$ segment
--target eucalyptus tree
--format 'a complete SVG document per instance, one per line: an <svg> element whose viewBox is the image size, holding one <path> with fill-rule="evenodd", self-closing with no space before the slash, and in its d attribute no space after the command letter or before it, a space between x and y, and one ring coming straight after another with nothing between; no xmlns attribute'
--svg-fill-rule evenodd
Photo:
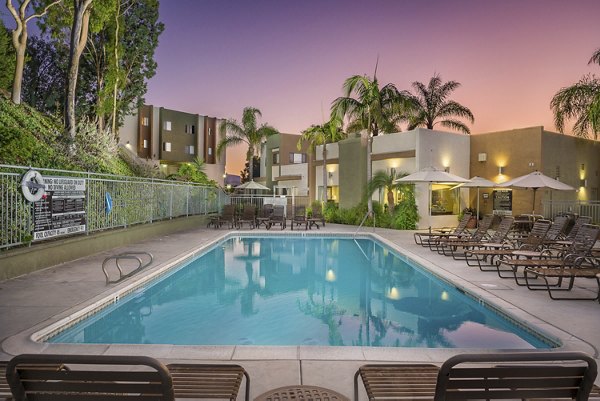
<svg viewBox="0 0 600 401"><path fill-rule="evenodd" d="M568 87L561 88L553 97L550 104L554 115L554 122L557 128L560 132L564 132L565 120L570 119L576 119L573 128L573 132L576 136L587 137L590 130L594 139L597 140L600 132L600 79L594 75L586 75L573 85ZM600 65L600 48L594 52L588 63Z"/></svg>
<svg viewBox="0 0 600 401"><path fill-rule="evenodd" d="M346 134L342 130L342 119L337 116L332 116L328 122L320 125L312 125L302 132L301 136L297 143L298 150L300 150L303 141L309 141L311 150L315 150L317 146L322 145L323 147L322 153L323 165L322 173L323 185L322 201L327 204L327 144L337 142L345 138Z"/></svg>
<svg viewBox="0 0 600 401"><path fill-rule="evenodd" d="M388 211L391 215L393 213L395 205L394 195L394 191L405 188L407 184L395 182L397 179L407 175L404 173L397 173L393 170L389 173L383 170L378 170L367 184L367 196L370 197L378 190L387 190Z"/></svg>
<svg viewBox="0 0 600 401"><path fill-rule="evenodd" d="M13 81L16 62L15 57L15 51L12 42L10 32L5 26L2 20L0 18L0 89L8 91L10 90Z"/></svg>
<svg viewBox="0 0 600 401"><path fill-rule="evenodd" d="M408 120L409 121L408 130L421 126L432 130L436 124L470 135L470 130L465 123L456 118L467 119L470 123L474 123L474 117L470 109L462 105L455 101L449 99L450 94L462 85L456 81L450 81L443 83L441 77L436 73L430 80L427 85L417 81L412 83L415 93L411 97L414 108Z"/></svg>
<svg viewBox="0 0 600 401"><path fill-rule="evenodd" d="M375 73L373 79L366 76L358 75L351 76L344 82L343 89L344 96L336 99L332 102L331 112L333 116L348 120L347 132L358 132L366 130L368 136L367 141L367 182L371 180L372 170L371 160L372 138L382 133L389 133L399 131L397 124L404 118L405 113L410 107L409 96L407 92L398 90L393 84L389 83L380 88ZM372 200L369 196L368 203L368 213L373 214Z"/></svg>
<svg viewBox="0 0 600 401"><path fill-rule="evenodd" d="M63 0L54 0L46 1L44 0L36 1L32 4L32 0L17 0L18 7L14 5L12 0L6 0L6 6L15 21L16 26L12 31L12 42L16 52L16 60L14 72L12 91L12 102L16 104L21 104L21 92L25 59L28 37L28 22L34 19L42 17L54 6ZM34 11L27 15L30 8Z"/></svg>
<svg viewBox="0 0 600 401"><path fill-rule="evenodd" d="M256 152L260 152L260 147L263 141L271 136L279 133L276 129L264 123L258 127L257 117L262 117L262 113L259 109L251 107L246 107L243 111L241 124L234 119L223 120L220 125L220 131L225 133L225 137L218 143L217 152L220 155L228 147L244 143L248 145L248 149L246 155L246 159L249 164L249 171L250 179L254 180L252 160Z"/></svg>

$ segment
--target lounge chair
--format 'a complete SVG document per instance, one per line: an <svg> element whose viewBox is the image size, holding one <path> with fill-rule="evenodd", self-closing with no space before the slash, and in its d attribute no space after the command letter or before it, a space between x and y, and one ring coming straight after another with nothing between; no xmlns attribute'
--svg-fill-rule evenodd
<svg viewBox="0 0 600 401"><path fill-rule="evenodd" d="M273 212L270 217L267 223L267 229L269 229L274 225L279 224L282 230L286 228L286 222L285 209L283 205L275 205L273 208Z"/></svg>
<svg viewBox="0 0 600 401"><path fill-rule="evenodd" d="M431 247L437 244L440 238L447 236L456 236L465 235L465 231L468 223L471 217L471 213L465 213L459 223L456 227L452 229L444 228L437 230L432 231L425 233L414 233L414 240L416 244L426 247Z"/></svg>
<svg viewBox="0 0 600 401"><path fill-rule="evenodd" d="M595 361L584 353L576 352L529 352L515 353L508 352L484 354L461 354L449 358L439 369L432 365L365 365L359 368L354 378L354 401L358 401L358 377L361 376L369 401L429 399L437 401L485 399L529 399L534 398L587 400L594 386L594 381L597 375L597 366Z"/></svg>
<svg viewBox="0 0 600 401"><path fill-rule="evenodd" d="M477 242L471 241L460 243L460 246L454 247L450 249L453 257L456 260L466 260L468 264L467 253L468 251L484 247L489 244L498 244L501 246L506 243L506 238L512 227L515 218L511 216L504 216L489 239L483 239Z"/></svg>
<svg viewBox="0 0 600 401"><path fill-rule="evenodd" d="M15 356L8 364L6 370L8 383L15 401L32 401L41 400L45 401L84 400L127 400L132 399L165 401L174 400L173 382L167 368L155 359L143 356L67 355L33 354ZM54 366L64 364L69 365L69 370L40 369L40 365Z"/></svg>
<svg viewBox="0 0 600 401"><path fill-rule="evenodd" d="M325 228L325 219L322 212L322 208L321 203L314 202L312 206L312 213L310 218L308 218L309 227L307 228L312 229L313 225L314 227L315 225L317 229L321 229L320 228L318 223L320 222Z"/></svg>
<svg viewBox="0 0 600 401"><path fill-rule="evenodd" d="M597 240L600 236L600 226L586 224L578 230L578 234L569 247L564 249L558 255L553 255L551 250L543 250L538 257L531 257L524 259L518 258L501 258L498 263L499 271L502 266L508 267L513 270L513 275L517 284L523 286L527 285L531 289L536 285L518 280L526 278L517 274L519 268L542 269L556 269L579 268L589 260L591 266L595 260L592 254L592 249ZM562 280L557 284L560 286ZM546 287L548 283L546 279Z"/></svg>
<svg viewBox="0 0 600 401"><path fill-rule="evenodd" d="M292 218L291 225L291 229L293 230L295 225L296 226L301 226L303 225L305 230L309 229L308 228L308 221L306 215L306 210L305 206L295 206L294 209L294 214Z"/></svg>
<svg viewBox="0 0 600 401"><path fill-rule="evenodd" d="M256 226L256 206L252 204L245 204L243 210L241 217L238 219L237 224L238 229L242 227L244 224L248 224L248 226L254 229Z"/></svg>
<svg viewBox="0 0 600 401"><path fill-rule="evenodd" d="M257 228L258 228L262 225L264 225L266 229L267 228L267 224L272 214L273 210L273 205L271 204L263 204L263 206L256 220L257 224Z"/></svg>
<svg viewBox="0 0 600 401"><path fill-rule="evenodd" d="M548 220L540 219L535 222L528 236L516 247L503 243L488 243L483 246L483 249L470 250L465 252L467 259L467 264L472 265L470 261L475 260L481 271L498 270L499 277L503 277L496 265L495 259L505 256L511 256L515 251L524 252L529 252L539 254L544 238L552 223ZM487 266L494 266L494 269L483 269Z"/></svg>
<svg viewBox="0 0 600 401"><path fill-rule="evenodd" d="M171 364L166 366L153 358L142 356L70 355L33 354L14 357L7 365L7 379L15 400L21 401L52 400L171 400L183 398L236 400L242 381L246 377L245 401L249 401L250 378L242 366L230 364ZM2 387L0 380L0 392Z"/></svg>
<svg viewBox="0 0 600 401"><path fill-rule="evenodd" d="M440 238L436 246L437 253L447 256L451 256L458 247L462 247L461 244L472 243L474 242L479 243L488 237L488 231L491 226L494 216L492 215L486 215L481 222L475 231L470 236L446 237Z"/></svg>
<svg viewBox="0 0 600 401"><path fill-rule="evenodd" d="M574 225L568 233L564 238L553 241L548 244L546 244L548 248L553 249L562 249L569 246L572 243L581 227L586 224L590 224L592 220L590 216L579 216L575 221Z"/></svg>
<svg viewBox="0 0 600 401"><path fill-rule="evenodd" d="M223 212L219 217L217 221L216 226L220 228L223 224L227 224L229 228L234 228L236 224L235 215L235 204L227 204L223 206Z"/></svg>

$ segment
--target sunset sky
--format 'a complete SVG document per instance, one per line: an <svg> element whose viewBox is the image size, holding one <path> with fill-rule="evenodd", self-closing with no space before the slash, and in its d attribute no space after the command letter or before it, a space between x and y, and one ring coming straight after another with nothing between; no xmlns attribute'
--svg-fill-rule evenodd
<svg viewBox="0 0 600 401"><path fill-rule="evenodd" d="M549 105L552 95L562 87L573 84L588 72L600 75L600 66L586 65L593 52L600 47L600 0L368 0L220 0L160 0L160 18L165 26L156 55L158 66L157 75L150 80L145 103L193 113L240 120L243 107L258 107L263 113L263 120L283 132L297 134L312 124L321 123L328 115L331 102L342 93L341 88L345 79L354 74L372 74L379 56L378 77L382 85L391 82L401 89L409 89L413 81L427 82L434 73L440 74L443 80L456 80L462 84L452 98L471 109L475 117L472 133L477 133L539 125L555 131ZM240 150L228 153L227 171L237 175L242 168L244 156Z"/></svg>

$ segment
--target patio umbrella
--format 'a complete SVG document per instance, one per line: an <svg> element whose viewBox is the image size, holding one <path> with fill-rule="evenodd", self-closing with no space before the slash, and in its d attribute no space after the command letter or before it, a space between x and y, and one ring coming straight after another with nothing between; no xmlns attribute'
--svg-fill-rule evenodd
<svg viewBox="0 0 600 401"><path fill-rule="evenodd" d="M512 179L496 186L503 187L528 188L533 188L533 214L535 214L535 198L537 189L542 188L547 188L559 190L576 190L571 186L566 184L545 175L538 171L534 171L534 172Z"/></svg>
<svg viewBox="0 0 600 401"><path fill-rule="evenodd" d="M477 226L478 228L479 214L479 192L480 188L492 188L498 185L492 181L486 179L478 176L475 176L470 179L470 182L460 184L453 188L463 187L468 188L477 188L477 206L476 210L477 216Z"/></svg>
<svg viewBox="0 0 600 401"><path fill-rule="evenodd" d="M252 180L245 183L239 185L235 187L236 189L255 190L262 190L271 191L271 189L261 184L257 183L253 180Z"/></svg>
<svg viewBox="0 0 600 401"><path fill-rule="evenodd" d="M448 184L457 183L466 183L470 181L465 178L455 175L449 173L432 167L429 167L395 180L394 183L417 183L419 182ZM428 192L428 204L431 205L431 186Z"/></svg>

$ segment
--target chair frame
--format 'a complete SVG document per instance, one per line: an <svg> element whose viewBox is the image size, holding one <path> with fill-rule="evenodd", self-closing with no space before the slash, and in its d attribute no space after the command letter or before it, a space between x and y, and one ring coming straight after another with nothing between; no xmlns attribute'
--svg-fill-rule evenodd
<svg viewBox="0 0 600 401"><path fill-rule="evenodd" d="M308 229L308 225L309 223L306 216L306 207L301 205L299 205L294 207L294 214L290 226L292 231L294 230L294 226L300 226L304 225L304 229L306 230Z"/></svg>

